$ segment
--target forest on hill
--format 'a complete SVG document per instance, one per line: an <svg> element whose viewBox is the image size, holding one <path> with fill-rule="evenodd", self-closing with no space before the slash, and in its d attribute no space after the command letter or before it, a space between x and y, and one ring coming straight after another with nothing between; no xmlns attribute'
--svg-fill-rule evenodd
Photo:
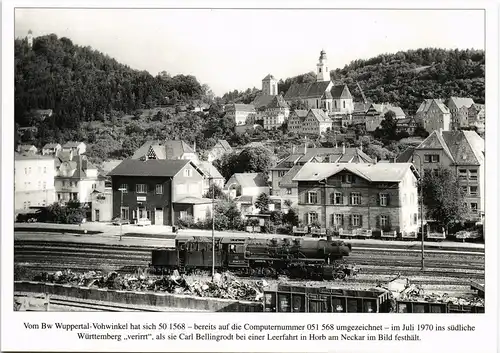
<svg viewBox="0 0 500 353"><path fill-rule="evenodd" d="M484 103L485 95L485 53L481 50L451 50L430 48L397 52L393 54L384 54L365 60L355 60L341 69L337 69L330 72L332 80L337 83L347 84L355 101L363 101L359 85L368 101L375 103L391 103L400 107L409 114L413 114L424 99L431 98L447 98L451 96L470 97L477 103ZM316 76L313 71L278 81L278 91L285 94L292 84L296 83L315 82ZM235 91L226 93L222 99L233 102L250 103L260 91L250 88L245 91Z"/></svg>
<svg viewBox="0 0 500 353"><path fill-rule="evenodd" d="M194 76L184 75L170 76L166 71L154 76L145 71L134 70L127 66L119 63L114 59L89 47L74 45L70 39L52 34L35 38L31 49L25 39L15 39L15 122L22 126L30 125L30 112L35 109L52 109L55 117L47 122L54 128L77 128L80 123L97 120L104 121L113 111L131 114L138 109L150 108L160 105L192 102L196 100L206 100L210 91L207 85L200 84Z"/></svg>

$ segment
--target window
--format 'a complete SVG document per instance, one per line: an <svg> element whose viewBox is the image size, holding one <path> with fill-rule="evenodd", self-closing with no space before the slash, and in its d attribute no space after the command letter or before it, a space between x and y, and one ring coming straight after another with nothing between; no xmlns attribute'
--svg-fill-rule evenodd
<svg viewBox="0 0 500 353"><path fill-rule="evenodd" d="M418 217L416 212L415 214L414 212L413 217L413 224L417 224L417 217Z"/></svg>
<svg viewBox="0 0 500 353"><path fill-rule="evenodd" d="M465 169L459 169L459 180L467 180L467 170Z"/></svg>
<svg viewBox="0 0 500 353"><path fill-rule="evenodd" d="M479 178L477 177L478 175L478 171L476 170L469 170L469 180L474 181L475 181Z"/></svg>
<svg viewBox="0 0 500 353"><path fill-rule="evenodd" d="M308 212L308 224L311 224L318 221L318 214L314 212L310 212L309 214Z"/></svg>
<svg viewBox="0 0 500 353"><path fill-rule="evenodd" d="M351 175L342 175L341 179L342 181L342 183L352 183L353 181L353 176Z"/></svg>
<svg viewBox="0 0 500 353"><path fill-rule="evenodd" d="M71 193L71 199L76 201L77 199L78 201L78 193Z"/></svg>
<svg viewBox="0 0 500 353"><path fill-rule="evenodd" d="M385 227L388 226L388 216L384 215L380 216L380 225L381 227Z"/></svg>
<svg viewBox="0 0 500 353"><path fill-rule="evenodd" d="M478 211L478 204L476 203L472 203L470 204L471 208L471 212L473 213L477 213Z"/></svg>
<svg viewBox="0 0 500 353"><path fill-rule="evenodd" d="M188 216L188 215L187 211L180 211L180 215L179 218L182 219L182 220L187 218Z"/></svg>
<svg viewBox="0 0 500 353"><path fill-rule="evenodd" d="M192 175L192 170L190 169L185 169L184 172L184 176L187 177L191 177Z"/></svg>
<svg viewBox="0 0 500 353"><path fill-rule="evenodd" d="M155 191L156 194L163 194L163 185L161 184L156 184Z"/></svg>
<svg viewBox="0 0 500 353"><path fill-rule="evenodd" d="M286 173L286 171L280 171L282 170L278 171L278 177L283 177Z"/></svg>
<svg viewBox="0 0 500 353"><path fill-rule="evenodd" d="M120 190L124 193L128 193L128 184L121 184L119 190Z"/></svg>
<svg viewBox="0 0 500 353"><path fill-rule="evenodd" d="M319 68L319 73L323 72L322 71L322 68Z"/></svg>
<svg viewBox="0 0 500 353"><path fill-rule="evenodd" d="M350 204L353 205L360 205L361 201L361 194L358 192L354 192L350 194L350 200L351 200Z"/></svg>
<svg viewBox="0 0 500 353"><path fill-rule="evenodd" d="M332 217L332 225L339 226L343 225L343 214L333 214Z"/></svg>
<svg viewBox="0 0 500 353"><path fill-rule="evenodd" d="M287 188L286 190L286 194L289 195L293 194L292 193L292 189L291 188Z"/></svg>
<svg viewBox="0 0 500 353"><path fill-rule="evenodd" d="M424 155L424 162L427 163L439 163L439 155L434 155L434 154L432 155Z"/></svg>
<svg viewBox="0 0 500 353"><path fill-rule="evenodd" d="M360 227L361 225L361 215L357 214L353 214L355 215L352 215L352 226L356 227Z"/></svg>
<svg viewBox="0 0 500 353"><path fill-rule="evenodd" d="M139 193L147 193L147 185L145 184L136 184L136 192Z"/></svg>
<svg viewBox="0 0 500 353"><path fill-rule="evenodd" d="M477 195L478 187L476 186L470 186L469 191L470 191L470 195Z"/></svg>
<svg viewBox="0 0 500 353"><path fill-rule="evenodd" d="M58 201L62 200L61 199L61 194L59 193L57 194L58 198Z"/></svg>
<svg viewBox="0 0 500 353"><path fill-rule="evenodd" d="M343 204L342 193L338 192L334 192L336 193L331 194L331 203L337 205Z"/></svg>
<svg viewBox="0 0 500 353"><path fill-rule="evenodd" d="M343 108L345 108L345 101L343 101Z"/></svg>
<svg viewBox="0 0 500 353"><path fill-rule="evenodd" d="M318 202L318 197L316 192L315 191L313 192L308 192L308 203L315 204L319 203Z"/></svg>
<svg viewBox="0 0 500 353"><path fill-rule="evenodd" d="M384 193L382 193L381 192L379 201L380 206L387 206L388 204L388 194Z"/></svg>
<svg viewBox="0 0 500 353"><path fill-rule="evenodd" d="M463 195L467 195L468 193L468 191L467 186L462 186L461 189Z"/></svg>

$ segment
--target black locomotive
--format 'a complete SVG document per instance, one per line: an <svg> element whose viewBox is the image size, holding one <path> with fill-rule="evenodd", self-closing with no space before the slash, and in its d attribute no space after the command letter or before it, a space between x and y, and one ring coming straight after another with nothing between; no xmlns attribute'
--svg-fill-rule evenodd
<svg viewBox="0 0 500 353"><path fill-rule="evenodd" d="M269 276L286 275L293 278L331 279L344 278L351 270L338 262L345 256L349 256L351 249L351 245L342 241L327 239L305 239L281 238L265 239L243 238L215 238L215 269L220 270L228 270L238 275L247 276ZM178 236L175 241L175 248L167 249L157 249L152 251L152 262L150 266L157 272L167 273L175 269L182 273L188 273L199 270L210 270L212 266L212 237L182 237Z"/></svg>

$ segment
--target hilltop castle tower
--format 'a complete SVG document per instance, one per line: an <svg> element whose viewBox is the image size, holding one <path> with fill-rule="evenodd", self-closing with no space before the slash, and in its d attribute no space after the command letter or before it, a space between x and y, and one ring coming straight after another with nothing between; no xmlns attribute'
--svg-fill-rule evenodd
<svg viewBox="0 0 500 353"><path fill-rule="evenodd" d="M273 95L273 96L278 94L278 81L270 74L268 74L262 81L262 94L265 95Z"/></svg>
<svg viewBox="0 0 500 353"><path fill-rule="evenodd" d="M32 48L33 44L33 35L31 30L31 28L28 32L27 38L26 36L27 42L29 47Z"/></svg>
<svg viewBox="0 0 500 353"><path fill-rule="evenodd" d="M320 82L326 81L330 81L330 75L327 64L327 58L326 53L323 49L320 53L319 61L317 65L317 81Z"/></svg>

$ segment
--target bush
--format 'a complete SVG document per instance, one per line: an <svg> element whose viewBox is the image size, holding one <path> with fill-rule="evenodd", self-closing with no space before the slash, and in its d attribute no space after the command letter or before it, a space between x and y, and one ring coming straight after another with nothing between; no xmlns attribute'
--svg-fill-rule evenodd
<svg viewBox="0 0 500 353"><path fill-rule="evenodd" d="M276 232L277 234L290 235L292 234L292 226L277 226L276 228Z"/></svg>
<svg viewBox="0 0 500 353"><path fill-rule="evenodd" d="M193 217L191 216L187 216L186 218L180 219L177 220L177 224L179 227L186 228L194 228L195 222Z"/></svg>

